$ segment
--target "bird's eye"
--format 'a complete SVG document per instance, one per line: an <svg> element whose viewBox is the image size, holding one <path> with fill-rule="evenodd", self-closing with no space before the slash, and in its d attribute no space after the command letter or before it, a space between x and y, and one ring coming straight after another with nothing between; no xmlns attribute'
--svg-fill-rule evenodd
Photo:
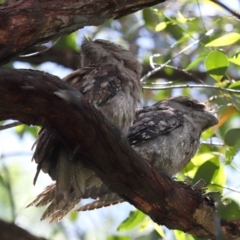
<svg viewBox="0 0 240 240"><path fill-rule="evenodd" d="M186 106L190 108L193 108L194 107L194 103L191 101L186 101L185 103L185 107Z"/></svg>

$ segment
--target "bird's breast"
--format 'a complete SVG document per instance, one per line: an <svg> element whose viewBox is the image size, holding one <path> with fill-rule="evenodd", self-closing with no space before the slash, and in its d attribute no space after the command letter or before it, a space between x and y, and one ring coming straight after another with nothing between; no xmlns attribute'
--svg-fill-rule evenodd
<svg viewBox="0 0 240 240"><path fill-rule="evenodd" d="M199 136L193 126L186 128L182 126L175 129L169 133L164 135L160 135L156 138L145 142L138 145L134 146L134 149L150 162L150 164L154 167L159 171L163 171L169 175L173 176L179 172L180 172L196 153L199 147L200 141Z"/></svg>

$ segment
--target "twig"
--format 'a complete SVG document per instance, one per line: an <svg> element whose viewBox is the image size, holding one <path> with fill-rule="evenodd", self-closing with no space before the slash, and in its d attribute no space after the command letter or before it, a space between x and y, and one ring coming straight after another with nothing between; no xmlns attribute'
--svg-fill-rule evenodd
<svg viewBox="0 0 240 240"><path fill-rule="evenodd" d="M182 72L190 77L192 77L192 78L196 80L194 81L204 84L204 81L201 79L195 76L191 73L186 71L185 69L181 69L170 65L166 65L163 67L170 68L177 71Z"/></svg>
<svg viewBox="0 0 240 240"><path fill-rule="evenodd" d="M181 85L177 85L161 87L146 86L149 84L145 84L144 86L143 84L143 89L152 90L164 90L180 88L206 88L219 90L232 93L240 93L240 90L237 90L215 86L203 84L195 84L191 85L187 84ZM153 85L159 85L157 84L150 84Z"/></svg>
<svg viewBox="0 0 240 240"><path fill-rule="evenodd" d="M27 54L20 55L18 56L22 58L36 56L37 55L45 52L52 48L52 47L56 45L56 44L59 40L61 38L59 38L53 42L51 46L47 47L46 48L46 49L40 51L34 52Z"/></svg>
<svg viewBox="0 0 240 240"><path fill-rule="evenodd" d="M224 189L225 189L238 193L240 193L240 191L236 189L226 186L218 185L220 184L211 183L212 186L215 186L220 187Z"/></svg>
<svg viewBox="0 0 240 240"><path fill-rule="evenodd" d="M0 126L0 131L3 130L11 128L17 126L24 124L20 122L14 122L12 123L11 123L3 125Z"/></svg>
<svg viewBox="0 0 240 240"><path fill-rule="evenodd" d="M235 11L229 8L229 7L222 3L217 0L210 0L220 6L224 9L228 11L229 12L238 19L240 20L240 15Z"/></svg>
<svg viewBox="0 0 240 240"><path fill-rule="evenodd" d="M201 141L201 144L209 145L216 146L225 146L225 144L223 143L208 141Z"/></svg>
<svg viewBox="0 0 240 240"><path fill-rule="evenodd" d="M179 52L174 56L163 64L162 64L158 67L153 69L153 70L148 72L146 75L141 78L141 82L143 82L148 78L154 74L159 71L167 65L174 59L180 55L184 52L198 43L204 38L207 36L211 35L214 31L215 30L211 29L200 38L196 40L191 44L189 45ZM153 55L150 60L152 62L153 57L158 57L161 55L159 54L155 54L157 55Z"/></svg>

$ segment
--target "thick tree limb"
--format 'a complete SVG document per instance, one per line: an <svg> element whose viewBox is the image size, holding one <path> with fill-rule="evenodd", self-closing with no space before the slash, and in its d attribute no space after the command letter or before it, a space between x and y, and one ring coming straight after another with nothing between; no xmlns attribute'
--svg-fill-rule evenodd
<svg viewBox="0 0 240 240"><path fill-rule="evenodd" d="M166 0L128 0L124 1L106 0L68 0L62 1L54 0L50 1L38 0L9 0L0 5L0 64L7 63L12 58L35 44L48 41L70 33L85 26L89 26L93 25L97 26L102 24L109 19L114 18L119 18L149 6L153 6Z"/></svg>
<svg viewBox="0 0 240 240"><path fill-rule="evenodd" d="M26 70L18 70L0 69L0 120L16 119L27 124L34 124L41 125L48 128L55 128L68 144L75 146L80 150L86 165L97 173L98 176L114 191L118 193L125 199L147 214L157 223L166 226L171 229L178 229L198 236L212 239L216 239L215 234L217 227L215 223L215 212L212 200L203 196L201 190L195 190L191 187L179 182L175 182L163 173L159 174L142 158L131 148L126 139L111 123L107 121L101 113L88 103L80 96L76 102L76 94L72 91L66 91L71 98L70 103L56 95L62 95L61 90L69 90L68 86L58 78L49 74L36 71ZM239 222L233 222L221 221L221 229L226 235L228 239L240 239L240 226Z"/></svg>
<svg viewBox="0 0 240 240"><path fill-rule="evenodd" d="M31 234L25 230L19 227L13 223L9 223L5 222L4 221L0 219L0 239L3 240L8 240L12 239L17 240L45 240L45 238L37 237Z"/></svg>

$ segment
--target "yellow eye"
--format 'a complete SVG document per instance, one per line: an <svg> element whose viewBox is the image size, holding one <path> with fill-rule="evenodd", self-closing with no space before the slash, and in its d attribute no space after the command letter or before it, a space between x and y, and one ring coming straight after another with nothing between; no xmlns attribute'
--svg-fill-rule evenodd
<svg viewBox="0 0 240 240"><path fill-rule="evenodd" d="M186 106L190 108L193 108L194 107L194 103L191 101L186 101L185 103L185 107Z"/></svg>

